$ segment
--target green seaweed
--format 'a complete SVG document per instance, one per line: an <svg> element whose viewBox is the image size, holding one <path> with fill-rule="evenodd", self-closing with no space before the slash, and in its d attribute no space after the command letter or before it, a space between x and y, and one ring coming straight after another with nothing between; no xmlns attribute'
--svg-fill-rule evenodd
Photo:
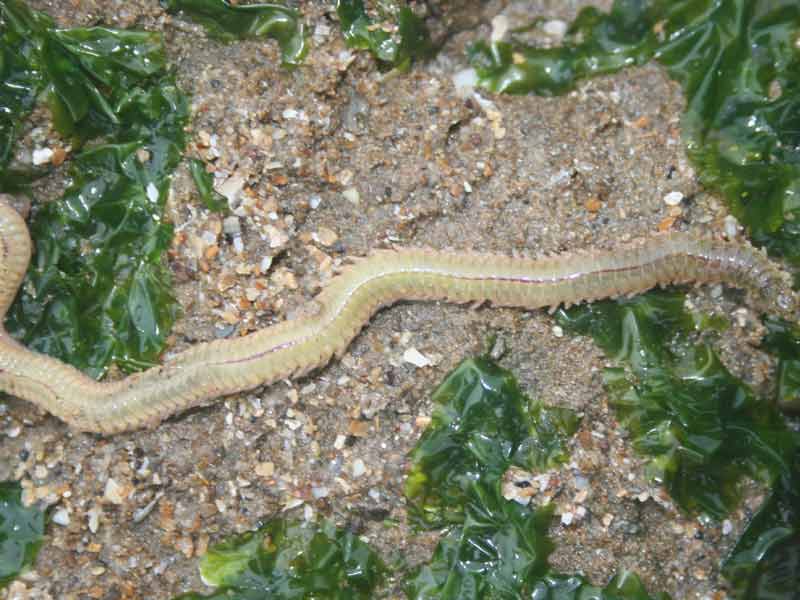
<svg viewBox="0 0 800 600"><path fill-rule="evenodd" d="M533 508L502 498L500 484L504 473L512 464L528 468L549 468L567 459L565 441L577 428L577 419L570 410L546 407L525 397L512 374L485 358L466 360L445 379L433 396L437 405L431 423L412 453L412 465L406 492L412 518L423 527L447 527L430 561L393 574L367 545L351 533L326 522L319 525L274 519L257 530L214 545L202 560L200 570L203 581L220 588L209 597L190 592L175 600L224 599L259 600L269 598L370 598L388 573L401 577L408 599L457 600L535 598L545 600L665 600L666 594L649 595L637 577L627 571L617 575L604 587L593 586L581 576L556 573L547 563L554 545L547 535L553 507Z"/></svg>
<svg viewBox="0 0 800 600"><path fill-rule="evenodd" d="M7 189L17 187L17 181L12 187L8 167L11 160L14 146L21 129L22 121L34 108L37 96L42 87L42 73L31 58L37 53L37 38L30 34L32 30L48 27L51 23L46 15L30 12L17 2L0 2L0 187Z"/></svg>
<svg viewBox="0 0 800 600"><path fill-rule="evenodd" d="M162 255L169 248L173 228L160 219L168 188L168 174L160 170L154 178L147 172L149 165L141 163L138 156L142 146L134 143L102 145L76 157L70 170L74 181L61 200L47 204L30 223L31 234L36 241L36 252L21 291L11 308L6 321L6 329L30 348L59 358L94 376L101 376L112 362L127 370L135 370L152 365L162 351L167 333L177 315L177 306L172 296L169 273L162 263ZM179 150L170 142L159 140L147 146L153 153L176 154L168 162L171 167L177 164ZM165 86L154 92L158 94L174 92ZM175 96L158 99L172 105Z"/></svg>
<svg viewBox="0 0 800 600"><path fill-rule="evenodd" d="M504 472L512 465L530 469L550 468L567 458L564 442L577 428L577 419L571 411L546 407L525 397L512 374L485 358L465 360L446 378L433 395L436 405L431 422L412 453L412 464L406 490L411 520L423 528L447 526L430 561L413 568L405 582L407 596L414 599L461 600L507 598L577 599L581 598L645 600L651 598L635 575L623 573L615 577L603 588L593 586L580 576L559 574L549 567L548 558L554 545L547 535L553 507L532 508L503 498L500 486Z"/></svg>
<svg viewBox="0 0 800 600"><path fill-rule="evenodd" d="M24 118L31 112L39 95L46 92L57 130L78 145L91 138L124 128L125 112L131 112L140 84L166 70L166 65L160 35L148 32L111 30L99 27L68 29L58 29L47 14L29 10L20 0L3 0L0 4L0 50L2 83L0 87L0 186L8 183L2 171L8 167L15 142ZM137 136L140 132L135 129L128 136Z"/></svg>
<svg viewBox="0 0 800 600"><path fill-rule="evenodd" d="M368 599L385 575L385 567L373 550L350 531L338 528L326 521L319 524L307 524L281 519L272 519L257 530L233 537L211 547L201 562L200 570L203 580L209 585L222 587L209 596L191 593L178 596L182 600L235 598L242 600L312 598L318 600L331 600Z"/></svg>
<svg viewBox="0 0 800 600"><path fill-rule="evenodd" d="M189 159L189 167L192 178L200 195L202 201L206 208L213 212L225 212L228 208L228 203L226 198L214 189L213 184L213 175L206 170L205 163L198 159Z"/></svg>
<svg viewBox="0 0 800 600"><path fill-rule="evenodd" d="M800 587L800 434L795 434L795 449L793 463L777 480L769 496L752 519L723 564L722 572L728 578L738 598L757 600L766 598L775 599L794 599Z"/></svg>
<svg viewBox="0 0 800 600"><path fill-rule="evenodd" d="M655 22L657 9L650 9L647 2L633 1L616 1L608 15L604 14L593 7L587 7L582 10L567 30L563 47L537 48L515 43L499 41L490 44L483 41L477 42L468 48L468 56L479 77L479 84L493 92L519 94L534 92L541 95L560 95L574 88L579 80L594 76L616 72L624 67L647 62L654 56L656 40L651 30Z"/></svg>
<svg viewBox="0 0 800 600"><path fill-rule="evenodd" d="M157 112L142 102L143 84L166 70L166 62L160 36L153 32L115 30L98 27L63 30L51 29L42 32L41 62L45 78L51 88L50 103L56 128L62 134L81 141L110 133L124 133L126 139L139 138ZM150 110L144 121L137 112Z"/></svg>
<svg viewBox="0 0 800 600"><path fill-rule="evenodd" d="M463 522L472 502L486 497L486 488L498 485L503 474L512 464L528 469L545 469L567 459L565 441L576 431L577 419L572 411L556 407L546 407L527 398L520 390L513 375L486 359L473 359L462 362L435 391L432 399L436 406L431 423L412 452L412 465L406 485L409 512L417 525L428 528Z"/></svg>
<svg viewBox="0 0 800 600"><path fill-rule="evenodd" d="M281 50L283 64L290 67L300 65L308 52L306 31L299 12L283 5L266 3L243 5L235 5L226 0L162 0L162 4L171 12L183 11L187 16L203 25L212 36L225 41L259 38L265 36L276 40Z"/></svg>
<svg viewBox="0 0 800 600"><path fill-rule="evenodd" d="M580 79L613 72L654 59L665 66L670 76L682 84L687 103L682 122L684 142L703 184L722 193L732 213L747 227L754 242L800 266L800 89L800 48L797 43L800 4L793 0L616 0L607 15L590 6L582 10L568 29L563 47L537 48L514 42L476 43L469 51L470 59L479 76L479 84L495 92L561 94L573 88Z"/></svg>
<svg viewBox="0 0 800 600"><path fill-rule="evenodd" d="M767 334L762 342L762 348L778 357L776 393L776 403L785 410L795 412L800 411L800 326L782 319L769 317L764 322L767 329Z"/></svg>
<svg viewBox="0 0 800 600"><path fill-rule="evenodd" d="M444 600L456 599L538 597L532 594L535 585L548 574L547 560L554 547L547 535L552 509L547 507L534 510L503 498L496 486L475 484L465 509L462 523L447 530L438 543L431 560L411 572L406 582L406 595L413 599L434 598Z"/></svg>
<svg viewBox="0 0 800 600"><path fill-rule="evenodd" d="M591 585L582 575L567 575L551 572L530 574L528 580L519 580L517 572L510 569L508 574L512 579L511 585L502 587L487 583L488 577L478 569L487 568L485 564L462 561L457 548L451 546L449 536L438 545L431 565L422 570L420 574L410 581L406 596L415 600L515 600L521 598L532 598L538 600L669 600L669 596L663 593L649 594L639 578L633 572L623 571L616 575L603 587ZM472 571L468 580L463 577L461 571ZM545 535L546 531L542 530L537 534ZM455 564L461 569L452 569Z"/></svg>
<svg viewBox="0 0 800 600"><path fill-rule="evenodd" d="M337 12L346 44L351 48L366 49L384 66L404 70L408 69L411 63L416 60L428 58L434 55L436 50L423 19L419 17L406 5L396 9L395 14L389 17L397 21L397 34L393 36L389 31L371 21L365 9L363 0L337 0Z"/></svg>
<svg viewBox="0 0 800 600"><path fill-rule="evenodd" d="M601 348L623 366L606 369L604 377L609 395L623 424L631 431L636 449L651 457L650 470L653 477L664 484L673 498L687 511L702 511L720 519L738 504L740 480L745 476L766 481L773 487L769 499L763 504L723 566L723 573L729 578L738 598L790 598L800 586L800 453L800 439L773 405L758 397L723 366L709 344L692 341L693 318L683 307L683 295L679 292L654 292L632 299L602 302L558 312L559 323L576 332L591 335ZM782 321L769 319L765 349L784 353L780 361L790 361L797 349L797 332Z"/></svg>
<svg viewBox="0 0 800 600"><path fill-rule="evenodd" d="M724 368L709 343L696 343L691 338L695 320L684 308L682 292L652 292L632 299L600 302L557 312L559 321L564 327L581 334L591 335L599 346L622 366L606 369L603 379L622 424L632 432L634 448L651 457L650 474L665 486L675 501L686 510L704 512L716 518L726 516L739 501L738 486L744 476L770 481L788 469L787 457L792 455L794 443L782 415Z"/></svg>
<svg viewBox="0 0 800 600"><path fill-rule="evenodd" d="M57 29L46 15L27 9L19 0L0 1L0 35L5 39L24 38L24 62L14 62L13 71L5 71L6 83L15 81L16 73L35 73L22 105L30 109L28 98L46 92L56 128L79 146L100 135L104 141L76 153L68 169L71 181L62 198L43 205L28 224L37 249L20 293L5 323L10 333L31 348L57 357L95 376L102 375L113 361L128 371L151 365L158 357L178 310L161 257L171 241L172 228L161 219L172 173L182 156L189 113L187 100L168 71L161 39L158 34L97 28ZM27 111L13 114L13 124L3 130L10 141ZM0 187L8 191L7 179L0 178Z"/></svg>
<svg viewBox="0 0 800 600"><path fill-rule="evenodd" d="M43 540L45 523L45 514L36 507L24 507L21 500L22 487L15 481L0 482L0 589L7 585L22 571L33 563Z"/></svg>

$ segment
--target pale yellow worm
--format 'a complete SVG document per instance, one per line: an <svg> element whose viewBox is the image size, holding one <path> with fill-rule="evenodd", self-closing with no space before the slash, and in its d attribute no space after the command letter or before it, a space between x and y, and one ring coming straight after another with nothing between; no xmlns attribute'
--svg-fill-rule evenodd
<svg viewBox="0 0 800 600"><path fill-rule="evenodd" d="M718 281L745 289L756 307L797 320L798 299L789 286L791 279L757 250L746 244L694 238L681 233L656 236L609 251L568 254L536 260L484 254L452 253L418 249L377 251L345 268L316 299L313 314L275 325L244 337L199 344L173 357L166 363L118 381L99 383L59 360L27 350L0 327L0 390L34 403L79 430L109 434L154 425L173 414L229 394L309 372L341 354L378 309L400 300L442 300L457 303L480 302L531 309L639 293L661 284ZM0 324L22 281L31 255L31 244L26 225L18 213L0 198Z"/></svg>

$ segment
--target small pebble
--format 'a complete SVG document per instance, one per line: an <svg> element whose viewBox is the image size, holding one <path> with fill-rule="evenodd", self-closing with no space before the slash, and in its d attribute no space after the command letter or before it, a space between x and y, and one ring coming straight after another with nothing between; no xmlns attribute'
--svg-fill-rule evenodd
<svg viewBox="0 0 800 600"><path fill-rule="evenodd" d="M430 425L432 418L426 415L418 415L415 420L415 426L419 428L424 428Z"/></svg>
<svg viewBox="0 0 800 600"><path fill-rule="evenodd" d="M506 346L503 338L498 336L495 340L493 345L490 351L490 357L494 360L499 360L503 357L506 352Z"/></svg>
<svg viewBox="0 0 800 600"><path fill-rule="evenodd" d="M203 231L201 235L201 239L205 244L209 246L216 243L217 237L213 232L209 231Z"/></svg>
<svg viewBox="0 0 800 600"><path fill-rule="evenodd" d="M101 508L94 506L87 512L88 522L88 526L91 533L96 533L99 528L99 518L102 513Z"/></svg>
<svg viewBox="0 0 800 600"><path fill-rule="evenodd" d="M732 215L727 215L724 220L724 233L727 238L732 239L736 237L739 231L739 224L736 218Z"/></svg>
<svg viewBox="0 0 800 600"><path fill-rule="evenodd" d="M104 493L104 498L113 504L120 505L123 503L124 499L122 495L123 491L123 487L116 482L113 478L109 478L106 482Z"/></svg>
<svg viewBox="0 0 800 600"><path fill-rule="evenodd" d="M725 519L722 524L722 534L727 536L728 535L733 531L733 526L730 520L726 519Z"/></svg>
<svg viewBox="0 0 800 600"><path fill-rule="evenodd" d="M589 212L594 213L598 212L602 206L600 199L596 196L592 196L592 197L588 199L585 203L585 207Z"/></svg>
<svg viewBox="0 0 800 600"><path fill-rule="evenodd" d="M241 227L239 218L235 216L230 216L225 218L223 222L223 231L227 234L231 235L241 233Z"/></svg>
<svg viewBox="0 0 800 600"><path fill-rule="evenodd" d="M366 473L366 468L365 464L363 460L358 458L353 462L352 469L352 474L355 479L361 476Z"/></svg>
<svg viewBox="0 0 800 600"><path fill-rule="evenodd" d="M311 492L312 490L312 495L315 499L319 499L327 497L330 493L329 488L325 487L312 487Z"/></svg>
<svg viewBox="0 0 800 600"><path fill-rule="evenodd" d="M152 511L160 499L164 494L163 492L159 491L154 498L154 499L144 506L134 511L132 516L132 520L134 523L138 523L144 520Z"/></svg>
<svg viewBox="0 0 800 600"><path fill-rule="evenodd" d="M235 235L233 239L233 243L234 249L237 254L242 254L244 251L244 244L241 235Z"/></svg>
<svg viewBox="0 0 800 600"><path fill-rule="evenodd" d="M66 527L70 524L70 519L69 512L64 508L60 508L54 512L52 517L52 521L58 525Z"/></svg>
<svg viewBox="0 0 800 600"><path fill-rule="evenodd" d="M477 72L473 68L468 68L456 72L452 77L453 84L455 88L457 95L462 98L466 98L472 94L478 82Z"/></svg>
<svg viewBox="0 0 800 600"><path fill-rule="evenodd" d="M403 360L419 368L423 368L433 364L431 360L413 347L406 350L403 355Z"/></svg>
<svg viewBox="0 0 800 600"><path fill-rule="evenodd" d="M560 338L564 336L564 332L562 327L558 325L556 325L552 327L552 332L555 337Z"/></svg>
<svg viewBox="0 0 800 600"><path fill-rule="evenodd" d="M353 171L349 169L345 169L340 172L336 176L340 184L344 186L347 186L353 181L354 175Z"/></svg>
<svg viewBox="0 0 800 600"><path fill-rule="evenodd" d="M245 179L242 175L235 173L217 188L218 192L227 198L229 205L233 207L238 205L240 196L244 187Z"/></svg>
<svg viewBox="0 0 800 600"><path fill-rule="evenodd" d="M255 470L256 475L266 478L270 478L274 475L275 469L274 463L268 461L264 462L261 462L256 465Z"/></svg>
<svg viewBox="0 0 800 600"><path fill-rule="evenodd" d="M345 199L353 204L360 204L360 195L357 189L353 188L348 188L341 193Z"/></svg>
<svg viewBox="0 0 800 600"><path fill-rule="evenodd" d="M272 264L272 260L273 260L272 256L264 256L261 261L259 265L259 269L262 274L266 274L269 270Z"/></svg>
<svg viewBox="0 0 800 600"><path fill-rule="evenodd" d="M545 22L542 28L545 33L549 35L559 39L563 38L566 33L567 29L567 22L557 19L553 19Z"/></svg>
<svg viewBox="0 0 800 600"><path fill-rule="evenodd" d="M335 244L338 239L338 235L334 231L329 228L325 227L320 227L317 232L313 234L313 238L321 244L325 246L331 246Z"/></svg>
<svg viewBox="0 0 800 600"><path fill-rule="evenodd" d="M34 165L40 165L49 163L51 160L53 155L53 151L48 148L43 148L41 149L34 149L32 156L32 161Z"/></svg>
<svg viewBox="0 0 800 600"><path fill-rule="evenodd" d="M279 248L285 245L289 240L288 234L284 231L272 225L266 225L265 231L269 239L270 248Z"/></svg>
<svg viewBox="0 0 800 600"><path fill-rule="evenodd" d="M680 204L684 197L682 193L678 191L672 191L665 195L663 199L666 204L670 206L676 206Z"/></svg>

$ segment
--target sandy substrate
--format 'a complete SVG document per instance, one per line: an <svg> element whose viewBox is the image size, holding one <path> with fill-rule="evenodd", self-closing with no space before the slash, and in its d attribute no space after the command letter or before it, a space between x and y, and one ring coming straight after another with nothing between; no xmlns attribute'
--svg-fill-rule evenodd
<svg viewBox="0 0 800 600"><path fill-rule="evenodd" d="M344 258L391 244L532 254L611 245L665 228L717 235L727 227L723 205L700 188L680 142L681 92L656 65L582 83L576 91L560 98L510 97L458 93L452 76L466 67L464 46L491 33L491 18L500 12L519 25L540 14L569 22L582 2L452 3L444 9L455 28L438 58L405 74L380 74L369 55L346 49L331 6L317 2L301 5L313 36L307 63L292 73L282 69L274 41L219 44L190 22L164 13L155 0L31 0L32 7L49 12L64 26L103 24L161 30L180 82L193 100L190 154L213 160L217 175L240 193L232 217L222 218L203 209L184 168L176 178L169 209L177 234L169 259L185 315L173 332L171 352L203 340L239 335L293 315L324 285ZM474 309L432 303L397 305L378 314L341 359L298 381L257 389L168 421L156 429L106 438L70 432L61 422L16 399L0 398L0 479L21 479L29 496L54 505L63 524L51 524L35 568L0 596L6 598L167 598L187 590L207 590L198 577L197 558L212 543L271 516L328 517L357 531L388 559L401 555L413 564L430 555L437 537L414 535L407 527L402 493L408 455L431 412L430 391L460 360L484 351L487 338L495 333L508 350L502 364L515 372L528 395L581 411L584 423L572 443L572 461L558 472L546 493L558 506L551 532L559 546L551 561L563 572L582 572L599 584L623 567L639 573L652 593L663 589L677 598L724 598L718 567L759 498L756 493L724 525L681 515L661 490L647 482L642 464L609 410L599 372L607 361L590 340L566 336L546 313L487 308ZM771 377L767 358L747 348L758 335L758 319L732 295L704 287L691 295L696 305L736 316L718 345L729 368L758 387ZM30 138L33 145L56 143L44 123ZM399 582L388 582L380 597L401 597ZM408 361L412 348L431 360L421 368ZM672 191L685 197L677 206L664 201Z"/></svg>

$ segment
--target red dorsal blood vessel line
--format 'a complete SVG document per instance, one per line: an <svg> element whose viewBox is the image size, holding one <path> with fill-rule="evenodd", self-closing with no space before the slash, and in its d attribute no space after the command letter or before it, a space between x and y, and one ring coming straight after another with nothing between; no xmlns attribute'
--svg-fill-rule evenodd
<svg viewBox="0 0 800 600"><path fill-rule="evenodd" d="M798 321L798 298L791 288L791 277L767 259L764 253L748 245L674 233L657 235L606 251L570 253L542 259L515 258L498 255L442 252L425 249L379 250L345 268L315 299L316 312L272 326L241 338L201 343L175 356L166 363L118 381L99 383L63 362L26 349L0 327L0 390L34 403L78 430L107 434L153 426L172 415L223 396L307 373L341 354L378 309L401 300L425 301L436 300L458 303L489 302L494 305L533 309L640 293L661 284L721 282L745 290L754 307ZM31 255L31 244L26 224L19 214L0 197L0 324L21 283Z"/></svg>

